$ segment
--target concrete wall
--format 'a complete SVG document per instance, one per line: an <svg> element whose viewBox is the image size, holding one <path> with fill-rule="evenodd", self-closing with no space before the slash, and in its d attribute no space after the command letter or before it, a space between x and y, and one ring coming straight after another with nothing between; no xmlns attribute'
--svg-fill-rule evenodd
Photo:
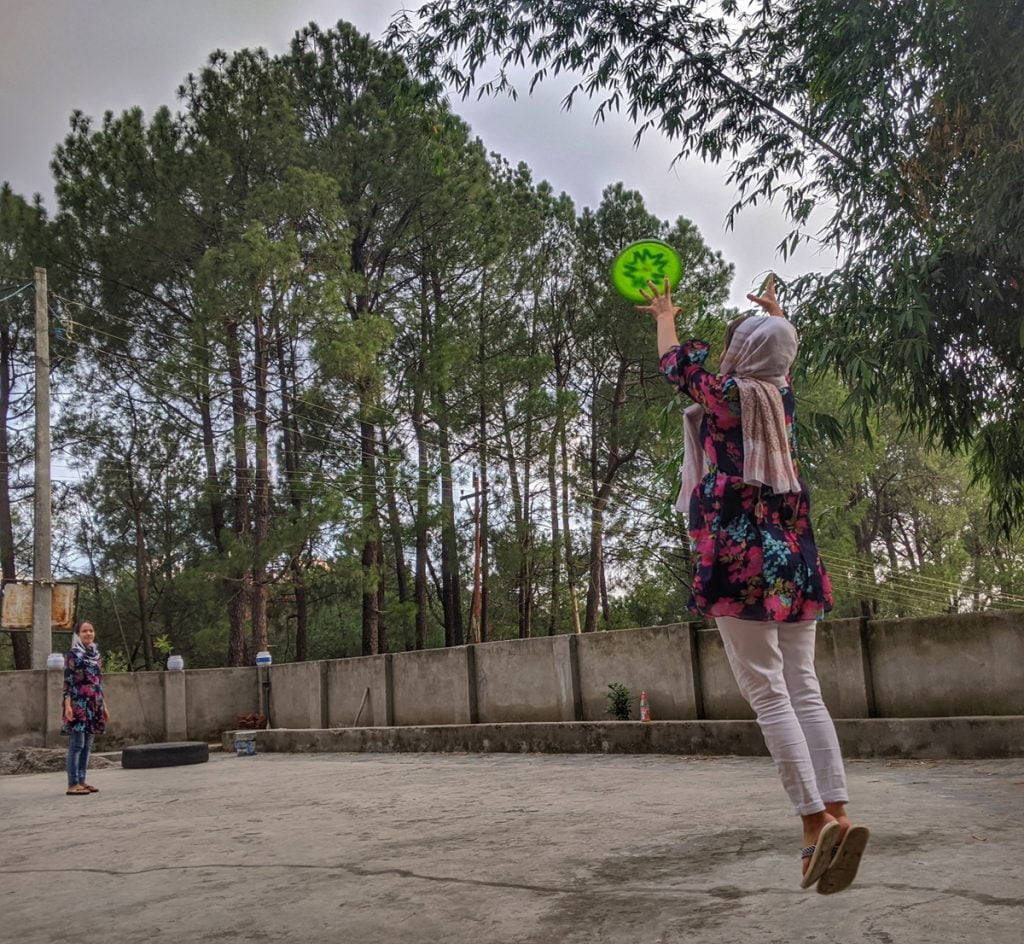
<svg viewBox="0 0 1024 944"><path fill-rule="evenodd" d="M392 658L393 723L399 725L463 724L475 722L475 706L471 704L470 663L472 647L464 646L395 654Z"/></svg>
<svg viewBox="0 0 1024 944"><path fill-rule="evenodd" d="M47 717L46 680L48 672L44 670L0 672L0 745L10 747L43 747ZM62 672L51 672L58 680L62 680Z"/></svg>
<svg viewBox="0 0 1024 944"><path fill-rule="evenodd" d="M96 750L110 750L127 744L148 743L164 740L166 725L165 708L163 696L162 673L152 672L136 672L132 673L105 673L102 682L106 702L111 715L111 722L108 732L96 739Z"/></svg>
<svg viewBox="0 0 1024 944"><path fill-rule="evenodd" d="M892 621L871 621L867 626L868 673L873 686L876 711L880 717L941 717L963 715L991 715L1024 714L1024 621L1020 610L994 613Z"/></svg>
<svg viewBox="0 0 1024 944"><path fill-rule="evenodd" d="M720 635L716 630L703 629L696 632L696 659L702 706L702 717L726 720L750 720L756 717L742 697L733 676Z"/></svg>
<svg viewBox="0 0 1024 944"><path fill-rule="evenodd" d="M689 623L622 631L510 641L317 663L278 664L270 667L273 724L281 728L350 727L359 712L359 726L423 725L608 720L608 684L624 683L633 695L633 718L639 718L639 692L648 692L653 720L749 720L753 715L737 690L718 632ZM1024 610L897 621L838 620L818 626L816 664L826 702L836 718L910 718L1024 715ZM253 667L162 673L109 674L104 679L114 722L99 746L162 740L211 740L236 727L236 717L260 710L259 672ZM0 746L59 745L61 672L0 672Z"/></svg>
<svg viewBox="0 0 1024 944"><path fill-rule="evenodd" d="M284 728L319 728L327 726L326 700L324 691L326 679L327 664L323 662L300 662L272 665L269 670L271 685L271 718L273 726Z"/></svg>
<svg viewBox="0 0 1024 944"><path fill-rule="evenodd" d="M567 635L523 640L490 642L475 647L475 674L477 690L478 721L482 723L561 721L573 721L576 717L572 664L569 647L576 644L576 639Z"/></svg>
<svg viewBox="0 0 1024 944"><path fill-rule="evenodd" d="M358 726L386 726L393 723L388 694L389 690L388 681L390 655L327 661L327 727L350 727L358 719Z"/></svg>
<svg viewBox="0 0 1024 944"><path fill-rule="evenodd" d="M815 667L821 685L823 698L833 716L839 718L862 718L872 716L872 699L865 668L866 655L863 643L863 621L855 619L822 622L817 629L815 652ZM754 718L754 714L741 695L730 668L722 640L716 629L703 629L696 632L696 661L704 717L709 719L742 720Z"/></svg>
<svg viewBox="0 0 1024 944"><path fill-rule="evenodd" d="M871 717L874 713L870 677L867 673L867 656L865 648L864 622L859 619L824 621L819 625L816 639L815 666L821 684L824 701L834 717L849 718Z"/></svg>
<svg viewBox="0 0 1024 944"><path fill-rule="evenodd" d="M653 720L690 720L698 717L691 647L691 631L689 623L666 626L588 634L577 637L578 645L579 678L582 706L582 720L595 721L609 720L608 686L613 683L623 683L632 693L632 719L639 720L639 700L642 690L647 692Z"/></svg>
<svg viewBox="0 0 1024 944"><path fill-rule="evenodd" d="M256 712L259 708L259 688L256 668L197 669L186 671L186 713L188 738L192 740L217 740L222 731L235 728L237 716Z"/></svg>

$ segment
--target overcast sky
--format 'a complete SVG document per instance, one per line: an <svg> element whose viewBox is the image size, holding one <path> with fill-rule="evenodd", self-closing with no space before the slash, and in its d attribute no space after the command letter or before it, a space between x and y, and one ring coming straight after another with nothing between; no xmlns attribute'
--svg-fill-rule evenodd
<svg viewBox="0 0 1024 944"><path fill-rule="evenodd" d="M274 54L283 51L296 30L312 20L326 27L343 18L378 39L402 0L35 0L0 0L0 178L26 197L40 192L49 210L55 209L49 163L54 147L66 135L70 113L77 108L92 117L140 105L148 116L163 103L176 108L176 91L186 74L201 68L211 50L262 46ZM670 167L676 151L671 142L652 133L636 150L629 121L623 116L596 126L592 107L580 99L568 114L560 106L569 82L560 77L541 84L533 95L517 99L453 100L451 105L489 149L530 166L536 180L547 179L557 191L566 191L580 208L597 205L604 187L618 181L642 193L650 211L670 221L681 215L694 221L708 243L737 267L731 301L745 308L744 294L771 268L785 277L829 265L831 261L808 250L784 263L773 250L788 229L780 212L768 207L744 212L735 232L725 232L724 217L734 195L725 184L726 168L691 162Z"/></svg>

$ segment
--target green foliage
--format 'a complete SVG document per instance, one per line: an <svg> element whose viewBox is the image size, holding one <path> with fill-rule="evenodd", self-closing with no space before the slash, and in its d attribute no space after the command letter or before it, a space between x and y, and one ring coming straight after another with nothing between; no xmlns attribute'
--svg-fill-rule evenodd
<svg viewBox="0 0 1024 944"><path fill-rule="evenodd" d="M1024 427L1024 241L1024 193L1019 185L1020 142L1024 137L1024 57L1024 14L1017 0L930 0L882 4L868 0L798 0L782 4L675 2L538 2L511 6L496 0L436 0L394 20L389 39L424 74L435 75L461 92L515 92L510 71L524 65L533 69L530 87L553 73L573 75L567 105L579 94L596 99L598 116L624 107L637 125L637 137L654 128L679 143L680 155L731 161L730 178L738 197L728 219L734 225L742 208L772 199L782 204L794 227L779 247L785 255L810 238L838 251L841 263L834 271L796 279L781 298L798 315L804 351L818 370L838 369L849 390L849 417L865 430L871 410L890 405L918 430L950 450L972 448L974 478L989 485L991 519L1007 533L1024 522L1024 474L1016 432ZM492 68L497 57L498 77L483 82L479 70Z"/></svg>
<svg viewBox="0 0 1024 944"><path fill-rule="evenodd" d="M115 649L105 652L103 656L103 668L106 673L122 673L130 670L127 658L124 654Z"/></svg>
<svg viewBox="0 0 1024 944"><path fill-rule="evenodd" d="M691 565L683 518L673 510L681 448L679 401L658 374L651 327L607 282L608 263L625 243L651 235L671 243L684 260L680 333L721 345L732 269L687 219L663 220L639 193L610 182L596 207L581 207L477 142L431 84L414 81L403 61L342 24L300 30L287 54L218 53L183 85L181 114L77 116L54 161L60 209L54 225L7 191L0 207L0 250L19 265L56 247L70 281L56 290L76 322L56 384L61 406L56 432L81 476L57 496L57 570L76 573L106 654L124 668L144 668L147 650L181 652L190 667L249 662L255 646L270 645L276 661L329 658L490 639L685 621ZM1012 318L997 331L996 286L979 267L960 301L985 296L976 314L958 315L936 286L954 276L942 237L960 216L951 210L893 231L871 181L842 207L863 215L826 234L871 243L832 278L787 285L790 302L798 296L806 357L799 410L802 465L812 487L817 536L838 588L837 615L899 615L1024 603L1020 543L992 540L981 523L991 482L1013 501L1019 424L1003 396L1014 383ZM902 11L884 30L860 4L824 38L816 17L829 3L765 7L764 37L775 55L739 56L757 37L729 31L706 5L609 3L509 5L482 33L452 4L434 4L414 54L441 55L428 32L463 29L477 53L549 28L528 51L539 64L565 52L557 67L592 67L579 92L614 95L706 157L732 153L742 199L784 196L795 221L857 175L828 149L844 135L858 89L829 72L830 55L857 77L896 42L918 42ZM887 407L840 427L838 409L933 395L942 390L963 452L944 459ZM939 148L905 157L926 197L950 169ZM962 109L948 120L950 141L980 133L998 145L1002 134ZM880 89L862 120L887 148L902 140L875 111L893 90ZM469 626L477 525L481 531L482 628ZM917 391L897 369L885 385L879 372L896 357L931 372ZM886 35L851 63L845 44L877 26ZM993 386L980 421L963 397L982 382ZM961 317L967 331L937 361L931 352ZM972 351L985 318L985 356L948 360L954 350ZM19 296L7 324L29 324L30 306ZM782 51L777 23L788 22L800 42ZM980 152L958 142L966 173ZM497 11L497 4L463 3L464 10ZM475 70L474 53L451 68ZM818 133L816 158L802 152Z"/></svg>
<svg viewBox="0 0 1024 944"><path fill-rule="evenodd" d="M607 712L617 720L623 721L630 720L631 712L631 697L629 689L621 683L612 683L608 685L609 691L606 697L610 703Z"/></svg>

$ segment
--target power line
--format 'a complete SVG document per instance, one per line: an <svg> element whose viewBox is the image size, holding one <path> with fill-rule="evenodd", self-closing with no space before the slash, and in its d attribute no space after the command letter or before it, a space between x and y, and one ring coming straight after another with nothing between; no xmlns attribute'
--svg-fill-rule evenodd
<svg viewBox="0 0 1024 944"><path fill-rule="evenodd" d="M0 298L0 303L7 301L21 294L27 290L33 287L34 283L29 281L28 283Z"/></svg>
<svg viewBox="0 0 1024 944"><path fill-rule="evenodd" d="M987 595L1000 597L1024 604L1024 596L997 591L993 588L976 586L926 576L914 571L898 571L886 571L886 581L902 581L922 584L926 586L912 588L917 592L935 599L946 593L983 593ZM833 553L829 553L828 558L868 576L877 583L878 578L873 568L863 561L856 560Z"/></svg>

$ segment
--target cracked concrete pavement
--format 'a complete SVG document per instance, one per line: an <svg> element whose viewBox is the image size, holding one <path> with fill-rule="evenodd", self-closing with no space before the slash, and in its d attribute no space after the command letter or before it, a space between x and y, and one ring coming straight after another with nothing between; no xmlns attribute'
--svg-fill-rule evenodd
<svg viewBox="0 0 1024 944"><path fill-rule="evenodd" d="M1024 761L850 761L853 818L874 832L855 887L830 898L798 889L800 834L769 760L760 758L591 755L263 754L248 758L214 753L207 765L148 770L98 769L89 778L102 792L89 797L65 797L61 773L0 777L0 809L3 815L0 941L23 944L233 941L272 942L358 941L362 944L596 944L835 942L839 944L1021 944L1024 922Z"/></svg>

